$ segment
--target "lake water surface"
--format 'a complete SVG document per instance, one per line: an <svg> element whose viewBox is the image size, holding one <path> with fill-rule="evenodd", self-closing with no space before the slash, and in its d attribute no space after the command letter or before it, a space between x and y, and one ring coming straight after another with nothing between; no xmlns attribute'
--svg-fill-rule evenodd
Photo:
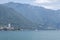
<svg viewBox="0 0 60 40"><path fill-rule="evenodd" d="M52 31L0 31L0 40L60 40L60 31L54 31L50 30Z"/></svg>

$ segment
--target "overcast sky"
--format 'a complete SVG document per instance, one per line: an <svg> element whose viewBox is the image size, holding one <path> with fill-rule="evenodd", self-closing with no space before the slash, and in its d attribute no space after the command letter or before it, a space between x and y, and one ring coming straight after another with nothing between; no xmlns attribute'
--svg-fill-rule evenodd
<svg viewBox="0 0 60 40"><path fill-rule="evenodd" d="M49 9L60 9L60 0L0 0L0 4L5 3L12 2L23 3L32 4L38 6L42 6Z"/></svg>

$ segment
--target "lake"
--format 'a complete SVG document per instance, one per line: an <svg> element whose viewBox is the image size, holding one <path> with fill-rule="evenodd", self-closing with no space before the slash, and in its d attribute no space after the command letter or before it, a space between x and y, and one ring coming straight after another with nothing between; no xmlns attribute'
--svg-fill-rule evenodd
<svg viewBox="0 0 60 40"><path fill-rule="evenodd" d="M0 31L0 40L60 40L60 31L55 31L57 30L51 31L53 30L49 31L46 31L48 30L42 31L43 30L39 31Z"/></svg>

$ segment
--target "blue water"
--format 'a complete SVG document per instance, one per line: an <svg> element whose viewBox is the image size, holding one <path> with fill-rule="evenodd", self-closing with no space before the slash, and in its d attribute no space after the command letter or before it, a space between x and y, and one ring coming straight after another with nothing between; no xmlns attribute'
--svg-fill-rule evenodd
<svg viewBox="0 0 60 40"><path fill-rule="evenodd" d="M0 40L60 40L60 31L0 31Z"/></svg>

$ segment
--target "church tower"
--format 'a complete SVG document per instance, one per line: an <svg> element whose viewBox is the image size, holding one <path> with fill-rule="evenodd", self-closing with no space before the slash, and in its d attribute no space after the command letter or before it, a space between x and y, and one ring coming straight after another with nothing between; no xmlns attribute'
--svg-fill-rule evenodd
<svg viewBox="0 0 60 40"><path fill-rule="evenodd" d="M11 26L10 22L8 25L9 29Z"/></svg>

